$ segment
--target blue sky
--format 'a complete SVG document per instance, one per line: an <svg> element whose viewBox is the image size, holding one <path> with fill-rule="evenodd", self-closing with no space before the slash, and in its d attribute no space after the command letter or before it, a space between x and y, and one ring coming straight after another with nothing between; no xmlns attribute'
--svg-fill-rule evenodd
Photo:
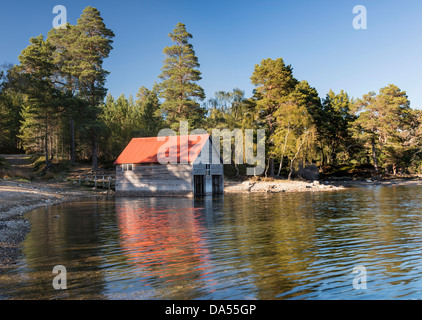
<svg viewBox="0 0 422 320"><path fill-rule="evenodd" d="M115 32L114 48L104 66L110 73L106 86L114 97L122 93L135 95L141 85L151 88L160 73L164 56L161 50L172 43L168 35L178 22L183 22L193 36L192 43L198 57L203 78L200 83L209 99L218 90L231 90L236 87L244 90L247 97L251 96L253 86L249 80L255 65L265 58L283 58L286 63L292 65L295 77L300 80L306 80L317 89L321 98L331 89L337 92L343 89L353 97L359 97L370 91L376 91L392 82L407 92L413 108L422 108L422 90L421 86L422 64L422 0L392 1L388 0L266 1L233 0L135 1L40 0L4 1L0 7L0 62L18 63L18 55L29 43L29 38L41 34L46 35L51 28L54 17L52 10L55 5L65 5L69 22L74 25L85 7L90 5L98 8L107 26ZM355 30L351 24L355 15L352 11L355 5L364 5L367 9L367 30Z"/></svg>

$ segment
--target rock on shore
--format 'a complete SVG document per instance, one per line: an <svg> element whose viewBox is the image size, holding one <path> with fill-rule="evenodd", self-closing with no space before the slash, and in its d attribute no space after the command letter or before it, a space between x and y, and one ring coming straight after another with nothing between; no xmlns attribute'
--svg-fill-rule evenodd
<svg viewBox="0 0 422 320"><path fill-rule="evenodd" d="M331 191L342 190L353 187L363 187L386 186L393 187L419 185L417 186L422 186L422 178L417 176L412 178L392 177L379 179L351 179L345 178L341 179L332 179L325 181L315 181L311 182L307 181L286 180L260 181L255 181L252 179L241 182L229 181L225 181L224 192L232 193L239 192L266 192L270 193L287 192L306 192Z"/></svg>
<svg viewBox="0 0 422 320"><path fill-rule="evenodd" d="M342 190L346 188L340 185L338 185L321 183L318 181L311 182L301 181L277 180L271 181L250 181L239 182L235 182L229 181L225 183L224 192L266 192L270 193L289 192L303 192L305 191L310 192L327 191Z"/></svg>

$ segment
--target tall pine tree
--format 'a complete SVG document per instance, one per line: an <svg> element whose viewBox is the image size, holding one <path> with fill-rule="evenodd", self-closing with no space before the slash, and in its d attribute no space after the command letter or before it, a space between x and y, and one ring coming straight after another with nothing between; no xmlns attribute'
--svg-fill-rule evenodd
<svg viewBox="0 0 422 320"><path fill-rule="evenodd" d="M25 144L30 134L33 137L40 137L42 133L42 139L46 163L46 171L49 167L49 144L51 145L50 134L57 122L58 112L58 102L60 99L60 93L53 85L52 78L55 68L53 60L53 55L54 47L44 40L42 35L30 39L31 45L24 49L19 57L20 64L17 69L25 83L23 91L26 96L26 100L27 108L22 112L23 122L21 129L21 138Z"/></svg>
<svg viewBox="0 0 422 320"><path fill-rule="evenodd" d="M417 127L416 115L412 110L406 92L391 83L390 85L380 89L378 94L371 92L356 100L357 111L360 115L354 124L357 135L370 149L372 156L373 162L376 172L380 171L379 165L380 155L384 156L386 164L390 164L395 174L402 158L413 152L414 144L410 140L415 133L409 134Z"/></svg>
<svg viewBox="0 0 422 320"><path fill-rule="evenodd" d="M289 95L293 92L298 81L293 76L293 70L291 66L285 64L282 58L274 60L269 58L261 61L260 65L256 65L251 78L251 82L256 86L255 93L257 99L256 104L258 113L260 118L264 123L267 130L267 136L268 164L266 172L269 171L270 176L274 176L274 134L277 126L276 119L276 112L285 105L286 101L289 99Z"/></svg>
<svg viewBox="0 0 422 320"><path fill-rule="evenodd" d="M74 74L76 74L79 82L79 93L87 102L87 106L85 110L85 128L90 137L92 145L92 164L93 170L98 170L98 136L103 127L101 122L98 118L100 111L100 106L107 92L105 86L106 76L110 73L102 68L104 59L108 57L112 48L112 39L114 35L113 31L107 28L104 23L99 11L95 8L89 6L84 9L82 14L75 27L75 31L77 35L73 48L75 57L77 57Z"/></svg>
<svg viewBox="0 0 422 320"><path fill-rule="evenodd" d="M185 120L189 122L189 127L192 128L199 125L204 118L206 110L199 105L198 100L202 100L206 97L203 88L197 84L201 77L198 60L192 46L189 42L192 36L186 29L184 23L178 23L173 31L169 36L175 44L173 46L164 48L163 52L166 56L160 77L163 81L159 85L160 97L165 99L161 106L162 112L169 126L173 129L177 130L181 121Z"/></svg>
<svg viewBox="0 0 422 320"><path fill-rule="evenodd" d="M81 114L80 107L84 105L79 96L79 83L78 60L82 58L79 53L79 50L76 45L76 41L79 36L79 33L75 26L67 24L65 28L53 28L48 34L47 41L55 47L53 55L55 64L57 68L54 77L55 84L63 93L64 116L69 123L70 151L70 156L71 164L75 165L75 121L80 122L78 118Z"/></svg>

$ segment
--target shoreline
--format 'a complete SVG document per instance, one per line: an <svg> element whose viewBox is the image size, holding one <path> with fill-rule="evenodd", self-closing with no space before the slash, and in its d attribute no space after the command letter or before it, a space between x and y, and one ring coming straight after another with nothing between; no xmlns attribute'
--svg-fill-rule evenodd
<svg viewBox="0 0 422 320"><path fill-rule="evenodd" d="M272 193L295 192L321 192L345 190L349 188L377 186L399 186L422 185L422 178L418 177L404 178L406 177L392 177L394 178L380 179L355 179L345 178L329 179L317 181L311 182L307 181L289 180L282 180L275 179L271 181L255 181L251 180L241 181L225 181L224 193Z"/></svg>
<svg viewBox="0 0 422 320"><path fill-rule="evenodd" d="M313 192L330 191L341 190L345 189L345 187L333 185L334 184L325 184L318 181L311 182L301 181L291 180L293 181L285 180L276 180L272 181L249 181L239 182L229 181L225 182L224 193L272 193L295 192Z"/></svg>
<svg viewBox="0 0 422 320"><path fill-rule="evenodd" d="M0 180L0 268L13 264L21 255L21 245L27 234L31 228L29 221L24 218L24 214L41 207L47 207L53 205L57 205L66 202L76 201L82 198L93 198L106 195L107 191L94 191L72 186L66 183L43 181L31 182L11 180Z"/></svg>

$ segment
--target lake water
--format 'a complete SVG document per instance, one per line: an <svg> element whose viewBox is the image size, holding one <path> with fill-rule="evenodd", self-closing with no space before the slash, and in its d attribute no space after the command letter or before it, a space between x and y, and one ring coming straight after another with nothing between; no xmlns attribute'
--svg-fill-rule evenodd
<svg viewBox="0 0 422 320"><path fill-rule="evenodd" d="M196 199L188 198L115 198L83 201L38 209L26 215L33 227L23 245L23 258L10 268L0 270L0 299L420 299L422 295L422 187L370 187L323 193L239 194L227 194L221 197ZM67 271L67 290L54 290L52 283L55 276L52 272L55 265L63 265ZM364 266L366 271L366 289L355 289L354 282L363 285L364 278L354 279L364 271L352 273L355 266Z"/></svg>

